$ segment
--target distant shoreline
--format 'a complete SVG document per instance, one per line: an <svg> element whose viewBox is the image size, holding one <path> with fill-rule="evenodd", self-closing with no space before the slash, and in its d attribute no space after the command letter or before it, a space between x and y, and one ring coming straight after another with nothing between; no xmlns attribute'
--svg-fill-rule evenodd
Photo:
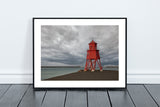
<svg viewBox="0 0 160 107"><path fill-rule="evenodd" d="M41 66L41 68L83 68L85 67L79 66ZM102 68L120 68L117 66L105 66Z"/></svg>
<svg viewBox="0 0 160 107"><path fill-rule="evenodd" d="M83 68L80 66L41 66L41 68Z"/></svg>

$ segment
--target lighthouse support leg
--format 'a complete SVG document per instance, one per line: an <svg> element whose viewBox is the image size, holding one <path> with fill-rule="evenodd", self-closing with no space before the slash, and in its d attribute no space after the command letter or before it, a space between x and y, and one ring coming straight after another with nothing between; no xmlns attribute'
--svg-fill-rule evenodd
<svg viewBox="0 0 160 107"><path fill-rule="evenodd" d="M95 70L96 64L96 60L94 60L93 63L93 67L91 71L92 72L96 71Z"/></svg>
<svg viewBox="0 0 160 107"><path fill-rule="evenodd" d="M90 66L89 69L90 67L92 72L93 69L93 64L91 59L90 61Z"/></svg>
<svg viewBox="0 0 160 107"><path fill-rule="evenodd" d="M88 69L88 64L89 66L88 61L87 59L86 62L84 70L85 71L89 70Z"/></svg>

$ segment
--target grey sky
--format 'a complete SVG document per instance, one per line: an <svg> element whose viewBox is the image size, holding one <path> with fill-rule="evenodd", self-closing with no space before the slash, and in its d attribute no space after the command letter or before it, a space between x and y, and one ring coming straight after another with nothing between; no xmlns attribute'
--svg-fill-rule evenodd
<svg viewBox="0 0 160 107"><path fill-rule="evenodd" d="M41 26L41 62L42 66L59 66L72 65L76 65L85 66L85 65L87 50L89 48L88 44L92 39L96 42L98 43L98 49L100 50L100 54L101 60L102 65L117 65L118 63L118 26L114 25L115 26L56 26L45 25Z"/></svg>

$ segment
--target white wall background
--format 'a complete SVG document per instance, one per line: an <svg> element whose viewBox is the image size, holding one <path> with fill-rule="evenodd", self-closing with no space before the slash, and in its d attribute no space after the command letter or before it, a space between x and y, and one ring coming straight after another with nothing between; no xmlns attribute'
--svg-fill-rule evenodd
<svg viewBox="0 0 160 107"><path fill-rule="evenodd" d="M128 17L128 50L128 69L127 73L128 77L128 83L160 83L160 0L24 0L1 0L0 3L0 83L32 83L32 18L35 17Z"/></svg>

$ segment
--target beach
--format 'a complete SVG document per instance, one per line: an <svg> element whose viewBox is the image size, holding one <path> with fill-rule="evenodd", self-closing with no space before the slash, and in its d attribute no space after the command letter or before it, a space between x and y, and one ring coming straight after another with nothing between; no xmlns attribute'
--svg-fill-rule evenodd
<svg viewBox="0 0 160 107"><path fill-rule="evenodd" d="M44 81L48 80L46 81L51 80L118 80L118 71L112 70L103 70L101 73L99 70L93 71L95 72L88 71L84 72L83 70L79 70L79 71L67 74L66 74L59 76L49 78L44 80Z"/></svg>

